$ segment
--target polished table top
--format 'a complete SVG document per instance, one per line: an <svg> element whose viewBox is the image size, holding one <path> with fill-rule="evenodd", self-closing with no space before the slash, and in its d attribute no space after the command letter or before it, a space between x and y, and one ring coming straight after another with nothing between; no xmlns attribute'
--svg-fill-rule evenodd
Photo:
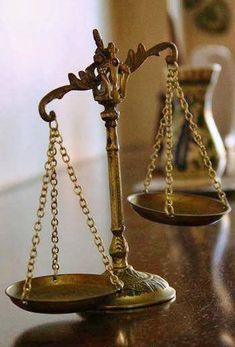
<svg viewBox="0 0 235 347"><path fill-rule="evenodd" d="M129 261L136 269L157 274L166 279L177 291L177 296L174 302L148 307L144 309L106 314L92 314L82 317L76 314L58 315L35 314L20 310L10 302L3 292L9 284L24 278L27 258L31 240L32 229L40 186L39 180L33 180L25 184L0 193L0 228L1 238L0 249L1 259L0 263L1 277L0 312L1 316L0 331L0 347L11 347L61 346L66 347L78 346L87 347L93 346L112 347L116 346L151 347L197 346L202 347L222 346L230 347L235 346L235 225L234 211L217 224L205 227L179 227L156 224L143 219L134 212L124 199L125 223L127 228L126 235L130 248ZM88 272L99 273L103 271L102 263L97 253L80 211L65 173L61 171L59 176L60 252L61 272ZM78 165L80 181L84 186L85 193L107 247L111 239L111 234L109 230L110 221L107 180L107 168L105 156L97 159ZM147 159L141 151L128 152L121 155L124 197L132 192L132 187L142 178ZM50 274L50 242L49 221L46 217L36 267L36 275Z"/></svg>

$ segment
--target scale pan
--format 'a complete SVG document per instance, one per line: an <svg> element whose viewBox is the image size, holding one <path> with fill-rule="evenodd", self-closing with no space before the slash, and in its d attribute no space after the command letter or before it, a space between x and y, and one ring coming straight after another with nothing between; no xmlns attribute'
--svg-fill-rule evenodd
<svg viewBox="0 0 235 347"><path fill-rule="evenodd" d="M43 313L70 313L82 311L89 309L94 309L96 305L108 298L110 294L115 294L118 290L111 283L108 277L103 275L87 274L64 274L58 275L55 282L52 275L34 278L32 280L32 288L26 303L22 302L21 297L24 281L17 282L11 285L6 289L6 293L10 298L14 304L27 311Z"/></svg>
<svg viewBox="0 0 235 347"><path fill-rule="evenodd" d="M166 224L184 226L197 226L211 224L221 219L226 214L230 212L231 208L229 207L225 208L219 200L205 196L194 194L190 194L174 192L172 197L175 213L174 217L168 217L164 211L165 197L165 192L157 192L143 193L145 192L129 195L128 200L136 212L146 219L159 223Z"/></svg>

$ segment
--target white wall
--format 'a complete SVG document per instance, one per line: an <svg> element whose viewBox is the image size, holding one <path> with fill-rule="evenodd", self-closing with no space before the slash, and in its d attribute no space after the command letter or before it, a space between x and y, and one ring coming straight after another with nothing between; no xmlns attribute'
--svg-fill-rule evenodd
<svg viewBox="0 0 235 347"><path fill-rule="evenodd" d="M0 75L1 86L0 91L0 156L1 160L0 177L0 190L18 182L39 174L42 170L47 145L48 131L47 124L40 119L37 109L39 100L50 90L68 83L67 73L72 72L76 74L92 62L95 47L92 36L92 28L99 28L105 41L111 39L109 28L108 1L104 0L42 0L38 1L30 0L0 0ZM73 159L92 157L103 151L105 142L103 122L100 120L99 113L102 108L93 102L91 91L85 92L72 92L61 101L55 103L58 116L64 135L65 141L69 148Z"/></svg>

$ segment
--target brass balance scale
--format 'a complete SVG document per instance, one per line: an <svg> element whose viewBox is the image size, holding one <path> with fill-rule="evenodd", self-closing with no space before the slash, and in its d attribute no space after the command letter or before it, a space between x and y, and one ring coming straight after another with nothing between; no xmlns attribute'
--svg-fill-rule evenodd
<svg viewBox="0 0 235 347"><path fill-rule="evenodd" d="M123 218L122 195L122 187L120 173L119 148L117 130L117 125L119 114L115 107L125 99L126 84L130 74L137 70L149 56L159 56L160 52L166 49L170 50L171 54L165 57L168 69L165 106L159 129L155 139L154 150L147 169L143 192L131 195L127 198L135 210L145 218L160 223L183 226L196 226L209 224L218 221L222 216L230 211L230 206L213 169L205 147L189 109L178 81L177 48L173 43L165 42L158 44L147 51L141 43L136 52L129 50L125 63L121 63L116 56L117 50L113 43L109 43L106 49L97 30L93 30L93 35L97 47L94 56L94 62L83 71L79 71L79 78L70 73L68 76L70 84L58 88L45 95L39 105L39 112L43 120L49 123L49 143L37 215L25 280L13 284L6 289L7 294L14 304L27 311L46 313L69 313L90 310L103 311L135 308L168 301L175 297L175 290L163 279L159 276L137 271L130 266L127 260L129 248L124 236L125 228ZM111 217L111 229L113 236L110 248L111 261L105 250L101 237L84 196L83 191L72 166L59 129L55 111L46 112L45 108L48 103L55 99L61 99L64 95L73 90L89 90L93 92L94 99L105 108L101 115L107 131L107 151L109 174ZM60 154L65 165L75 193L79 200L82 211L85 216L87 225L92 235L105 267L105 271L102 275L90 274L59 274L58 221L57 197L58 193L57 184L57 154ZM187 194L173 192L173 140L172 128L173 114L172 105L173 97L178 97L186 119L192 132L194 140L197 144L212 184L219 195L217 200L206 196ZM34 278L33 276L43 218L49 188L51 201L52 257L52 275ZM149 192L149 188L162 142L166 137L166 187L164 192Z"/></svg>

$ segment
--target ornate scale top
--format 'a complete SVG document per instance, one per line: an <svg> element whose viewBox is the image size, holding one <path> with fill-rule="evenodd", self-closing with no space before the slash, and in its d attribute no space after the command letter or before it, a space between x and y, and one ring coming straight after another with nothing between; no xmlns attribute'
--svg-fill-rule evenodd
<svg viewBox="0 0 235 347"><path fill-rule="evenodd" d="M119 148L117 130L117 123L119 114L115 107L125 99L127 81L131 73L137 70L149 56L159 56L160 52L166 49L170 49L172 53L165 57L168 68L166 102L154 146L154 151L151 157L144 183L144 191L133 195L128 198L136 211L145 218L161 223L184 225L200 225L212 223L218 220L230 210L229 204L213 169L200 135L197 126L194 122L178 80L177 49L173 43L165 42L156 45L147 51L141 43L136 52L129 50L125 63L120 62L117 56L117 49L112 42L105 48L98 31L94 29L93 34L97 48L95 52L93 63L84 70L79 72L79 78L72 73L68 74L69 84L58 88L45 95L39 104L39 112L42 118L49 123L49 143L36 221L34 225L34 232L27 270L26 279L8 287L6 293L16 305L26 310L35 312L54 313L76 312L90 309L94 310L110 310L134 308L167 301L175 298L175 291L165 280L158 276L134 270L128 263L128 257L129 247L124 236L125 229L122 202L122 188L120 174ZM105 123L107 134L107 152L109 176L111 219L111 229L113 236L109 251L112 261L106 253L103 242L91 213L67 151L63 143L63 139L59 130L57 117L54 111L46 112L46 105L55 99L60 99L71 90L92 90L95 101L104 106L101 116ZM57 156L60 154L66 167L74 192L78 199L88 227L93 237L105 268L105 273L101 275L83 274L59 274L59 242L57 198L58 193L57 184ZM192 132L194 140L198 146L205 166L208 170L208 174L218 194L219 200L197 195L182 194L173 192L173 184L172 123L173 119L172 102L174 95L178 97L186 119ZM50 190L51 208L52 275L37 278L33 277L35 264L45 208L47 200L48 190ZM149 188L162 142L166 137L166 187L165 192L149 192Z"/></svg>
<svg viewBox="0 0 235 347"><path fill-rule="evenodd" d="M94 62L85 69L85 71L78 72L79 78L70 72L68 76L70 84L56 89L47 94L41 101L39 105L39 113L44 120L48 122L55 120L56 116L53 110L48 115L45 110L45 106L53 100L56 99L60 99L71 90L92 90L95 101L103 105L108 109L112 109L118 104L124 100L126 91L126 83L130 74L139 68L146 59L150 56L159 56L160 52L168 48L172 50L172 54L165 57L167 64L172 64L177 61L178 55L176 46L172 43L168 42L164 42L157 45L146 51L142 43L139 45L136 53L131 48L129 51L125 63L120 62L117 56L117 49L113 43L109 43L106 49L96 28L93 32L94 39L97 47L93 58Z"/></svg>

